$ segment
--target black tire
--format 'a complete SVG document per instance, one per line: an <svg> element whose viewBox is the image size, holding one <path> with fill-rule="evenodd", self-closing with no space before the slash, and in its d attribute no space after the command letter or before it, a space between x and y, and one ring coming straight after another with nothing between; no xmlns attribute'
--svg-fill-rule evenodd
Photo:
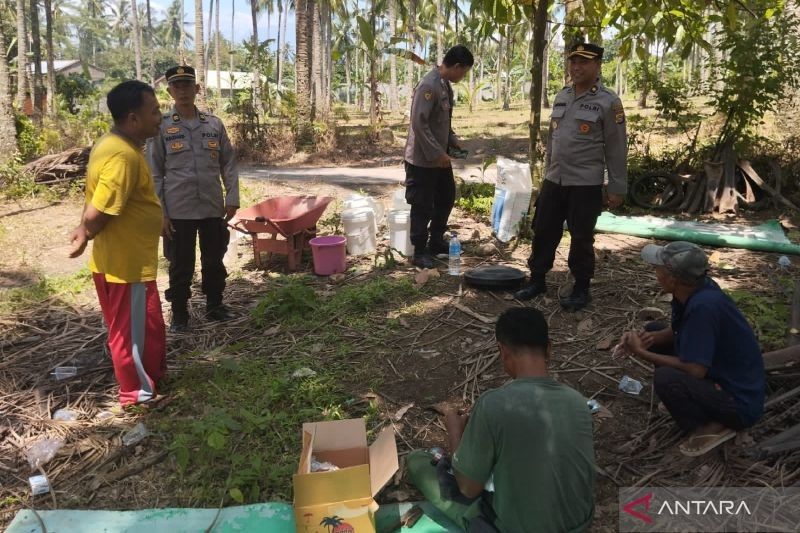
<svg viewBox="0 0 800 533"><path fill-rule="evenodd" d="M630 186L629 197L634 204L643 208L655 210L667 210L677 208L684 199L684 190L683 183L679 176L663 172L657 172L644 175L634 179Z"/></svg>

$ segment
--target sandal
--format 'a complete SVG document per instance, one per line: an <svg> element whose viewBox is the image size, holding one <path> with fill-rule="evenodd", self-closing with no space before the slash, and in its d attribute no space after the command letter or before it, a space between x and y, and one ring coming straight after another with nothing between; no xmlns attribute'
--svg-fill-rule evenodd
<svg viewBox="0 0 800 533"><path fill-rule="evenodd" d="M689 457L697 457L705 454L720 445L736 436L736 432L730 429L727 429L717 434L698 435L690 437L678 446L679 449L682 454ZM698 447L692 445L697 441L701 441L705 439L705 444Z"/></svg>

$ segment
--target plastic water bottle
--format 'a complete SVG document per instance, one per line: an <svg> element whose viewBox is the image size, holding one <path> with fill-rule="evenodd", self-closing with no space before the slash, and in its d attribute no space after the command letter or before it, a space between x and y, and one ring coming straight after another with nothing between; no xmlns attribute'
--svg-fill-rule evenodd
<svg viewBox="0 0 800 533"><path fill-rule="evenodd" d="M449 246L449 267L448 271L450 275L456 276L460 276L460 264L461 246L456 233L453 231Z"/></svg>

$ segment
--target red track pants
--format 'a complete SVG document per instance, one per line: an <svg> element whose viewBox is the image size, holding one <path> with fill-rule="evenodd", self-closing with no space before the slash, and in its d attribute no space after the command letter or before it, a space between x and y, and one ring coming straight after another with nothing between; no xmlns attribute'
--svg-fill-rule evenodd
<svg viewBox="0 0 800 533"><path fill-rule="evenodd" d="M156 395L156 383L164 376L166 369L166 335L158 289L155 281L132 283L111 283L106 281L103 274L94 273L93 277L104 319L108 329L108 343L117 380L120 386L119 396L121 405L140 403L153 399Z"/></svg>

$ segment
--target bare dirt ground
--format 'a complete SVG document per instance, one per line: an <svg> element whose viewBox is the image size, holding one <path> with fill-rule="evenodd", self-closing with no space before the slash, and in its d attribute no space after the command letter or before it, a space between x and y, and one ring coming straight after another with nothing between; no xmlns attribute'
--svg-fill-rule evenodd
<svg viewBox="0 0 800 533"><path fill-rule="evenodd" d="M507 294L474 290L447 275L444 263L437 265L442 277L428 280L404 306L385 306L370 310L379 321L398 320L401 326L386 343L370 343L370 331L356 331L341 324L332 326L358 348L345 356L351 377L342 384L354 403L349 416L369 415L376 426L394 425L401 457L413 449L444 445L442 421L429 407L443 399L469 406L481 392L507 381L496 359L491 319L510 306L532 305L548 316L554 348L552 375L604 406L594 417L598 471L595 531L617 530L617 487L639 485L791 485L800 479L800 453L782 453L760 461L747 454L753 444L800 420L800 403L776 403L758 425L706 457L688 461L674 452L680 436L669 418L656 410L650 381L652 369L633 360L611 360L609 350L623 331L641 326L638 312L646 306L668 311L669 303L658 293L653 273L637 259L645 240L617 235L597 235L598 265L591 306L577 314L561 311L556 296L572 287L567 267L568 237L561 242L548 294L524 305ZM56 295L31 308L0 314L0 522L5 526L17 511L33 504L38 508L130 509L203 505L204 499L191 493L191 480L178 475L168 430L155 435L144 444L126 449L119 436L139 420L148 424L156 417L192 417L193 413L172 410L170 396L152 409L114 412L115 382L104 344L104 330L90 289L80 301ZM79 216L80 200L66 198L56 204L30 200L0 205L0 291L23 287L49 276L65 276L84 268L86 260L66 260L67 234ZM193 310L196 329L191 338L169 338L169 372L176 376L194 366L218 366L220 351L273 330L270 324L256 328L249 317L256 300L274 288L273 280L284 272L286 262L278 261L265 273L254 269L248 240L239 239L229 289L231 306L238 319L226 324L209 325ZM724 288L782 299L777 255L719 248L712 274ZM243 205L251 205L266 196L310 193L343 198L359 190L384 199L398 186L393 183L343 183L243 180ZM464 238L464 268L499 262L525 270L529 244L507 247L496 243L497 251L487 256L477 254L480 245L494 242L487 224L456 211L451 221ZM315 290L326 295L379 278L413 279L418 272L401 259L390 268L375 268L375 257L350 258L348 278L338 287L319 277L311 282ZM45 468L55 491L49 496L30 498L26 480L31 472L24 454L30 445L44 436L64 438L66 444ZM478 165L482 154L497 153L519 156L525 149L524 115L518 110L517 117L497 125L506 134L467 142ZM282 330L265 339L259 356L280 360L298 344L297 334ZM379 498L383 502L419 497L400 472ZM54 381L47 374L65 361L90 370L73 381ZM797 374L771 374L767 394L773 397L797 386ZM617 384L624 374L640 380L645 387L638 397L620 392ZM50 420L53 410L67 406L80 412L79 422L61 423ZM290 498L291 486L266 488L263 499ZM322 230L331 232L337 224L335 203L321 221ZM322 366L334 361L327 345L310 355ZM461 112L456 127L470 128L470 119ZM98 420L98 413L113 411L110 419ZM490 127L489 122L475 126L477 132ZM299 428L285 438L298 440ZM292 458L295 444L283 449ZM398 141L389 155L397 158ZM793 273L800 267L794 258Z"/></svg>

